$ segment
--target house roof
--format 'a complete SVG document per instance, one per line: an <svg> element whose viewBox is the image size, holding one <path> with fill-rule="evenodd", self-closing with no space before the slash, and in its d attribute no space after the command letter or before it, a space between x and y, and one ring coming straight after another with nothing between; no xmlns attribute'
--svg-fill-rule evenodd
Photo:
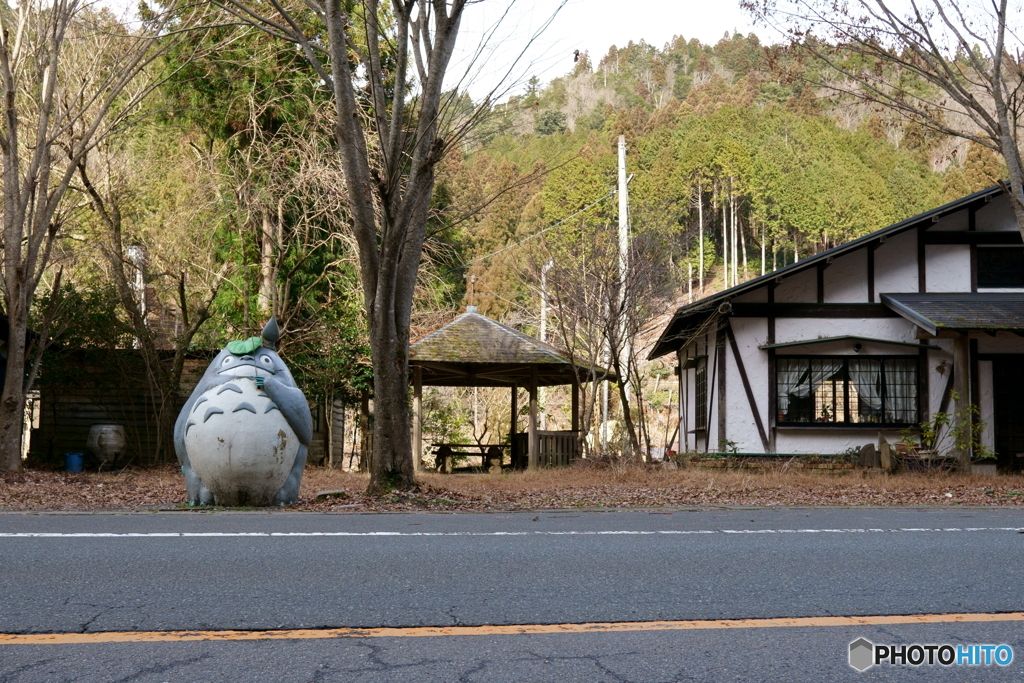
<svg viewBox="0 0 1024 683"><path fill-rule="evenodd" d="M448 324L410 344L409 365L422 367L423 373L423 384L439 386L509 386L514 382L522 386L536 368L538 384L542 386L572 383L575 365L564 351L533 337L477 313L476 306L468 306L467 311ZM600 378L616 379L612 373L598 367L592 372ZM592 374L582 366L575 366L584 369L584 375Z"/></svg>
<svg viewBox="0 0 1024 683"><path fill-rule="evenodd" d="M680 347L692 336L689 331L698 330L706 319L715 314L719 305L735 297L763 286L775 279L795 274L830 259L866 246L879 238L893 236L916 227L922 223L937 220L944 216L961 210L976 202L984 201L1004 193L1000 185L994 185L987 188L923 213L914 216L859 238L803 259L754 279L712 295L678 309L649 354L648 359L654 359Z"/></svg>
<svg viewBox="0 0 1024 683"><path fill-rule="evenodd" d="M939 330L958 331L976 330L987 331L1024 331L1024 293L931 293L881 294L882 303L931 334L937 334Z"/></svg>

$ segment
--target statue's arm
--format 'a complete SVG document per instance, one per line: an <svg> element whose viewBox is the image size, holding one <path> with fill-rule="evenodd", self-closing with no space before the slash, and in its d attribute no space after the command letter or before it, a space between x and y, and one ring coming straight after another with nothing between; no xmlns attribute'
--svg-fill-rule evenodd
<svg viewBox="0 0 1024 683"><path fill-rule="evenodd" d="M312 417L307 400L301 390L296 387L291 387L284 384L272 377L267 377L264 381L264 389L269 397L282 413L302 445L309 447L312 437Z"/></svg>

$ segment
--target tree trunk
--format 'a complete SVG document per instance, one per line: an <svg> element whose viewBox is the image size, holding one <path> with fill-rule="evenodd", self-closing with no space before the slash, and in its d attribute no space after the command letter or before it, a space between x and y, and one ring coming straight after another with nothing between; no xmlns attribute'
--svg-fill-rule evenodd
<svg viewBox="0 0 1024 683"><path fill-rule="evenodd" d="M6 360L6 375L2 393L0 397L0 453L2 457L0 469L12 471L20 468L23 443L23 429L25 398L25 389L23 381L25 364L25 340L27 328L27 317L20 306L15 305L9 312L8 356Z"/></svg>
<svg viewBox="0 0 1024 683"><path fill-rule="evenodd" d="M368 391L364 390L361 394L358 428L360 444L360 458L357 471L363 473L370 471L372 461L373 439L371 423L370 405L370 395Z"/></svg>
<svg viewBox="0 0 1024 683"><path fill-rule="evenodd" d="M618 391L622 409L623 422L626 428L627 434L630 444L631 455L640 455L640 447L635 424L633 419L631 402L628 397L628 369L624 374L622 365L616 357L613 362L616 374L619 376Z"/></svg>
<svg viewBox="0 0 1024 683"><path fill-rule="evenodd" d="M274 227L268 212L263 213L261 225L262 225L260 247L260 263L261 277L257 300L259 312L262 316L268 317L274 314L273 299L276 275L275 270L275 238Z"/></svg>
<svg viewBox="0 0 1024 683"><path fill-rule="evenodd" d="M411 418L409 397L408 336L400 334L392 321L378 319L371 330L371 346L373 350L374 394L373 459L370 469L371 481L368 491L371 495L381 495L393 489L408 489L414 486L413 462L409 456L412 451L410 431Z"/></svg>

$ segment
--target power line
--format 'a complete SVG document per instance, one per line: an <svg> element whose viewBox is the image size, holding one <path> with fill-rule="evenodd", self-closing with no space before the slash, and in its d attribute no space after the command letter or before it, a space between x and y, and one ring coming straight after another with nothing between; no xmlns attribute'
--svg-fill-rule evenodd
<svg viewBox="0 0 1024 683"><path fill-rule="evenodd" d="M605 195L567 217L545 228L518 241L489 254L477 258L450 269L446 272L452 272L459 269L465 268L475 263L492 257L514 247L521 245L527 241L563 224L590 209L609 197L617 194L618 190L611 190Z"/></svg>

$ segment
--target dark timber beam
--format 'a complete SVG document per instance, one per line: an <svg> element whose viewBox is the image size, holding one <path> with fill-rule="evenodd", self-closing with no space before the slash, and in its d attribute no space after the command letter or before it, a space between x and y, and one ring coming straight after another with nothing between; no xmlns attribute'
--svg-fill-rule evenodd
<svg viewBox="0 0 1024 683"><path fill-rule="evenodd" d="M761 303L755 302L739 303L733 302L732 307L732 317L803 318L886 318L899 317L897 313L882 304L868 303L856 304L788 303Z"/></svg>

